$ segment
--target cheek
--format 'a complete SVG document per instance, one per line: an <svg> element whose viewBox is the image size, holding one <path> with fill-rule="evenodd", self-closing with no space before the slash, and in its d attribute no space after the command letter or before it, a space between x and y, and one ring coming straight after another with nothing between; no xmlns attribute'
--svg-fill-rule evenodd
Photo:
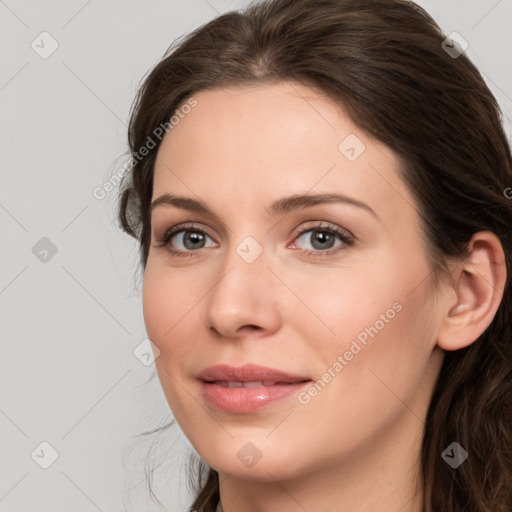
<svg viewBox="0 0 512 512"><path fill-rule="evenodd" d="M366 329L376 324L379 332L398 316L399 302L403 303L402 284L389 279L390 273L382 262L378 265L369 263L356 267L347 267L339 269L327 268L313 272L308 280L289 277L289 281L294 283L293 289L300 302L293 302L293 306L287 309L293 326L300 331L301 338L317 346L319 353L325 351L331 355L347 348L351 340L359 336L364 341Z"/></svg>
<svg viewBox="0 0 512 512"><path fill-rule="evenodd" d="M313 279L294 288L298 296L305 298L309 311L300 303L289 309L290 322L303 340L307 340L312 360L317 359L320 363L316 368L317 372L336 371L332 368L340 356L344 358L342 370L337 364L337 374L343 373L346 378L338 381L350 382L351 390L359 387L367 389L373 384L379 385L377 376L403 390L408 382L413 387L420 379L435 344L432 291L428 287L429 267L420 254L408 261L381 254L379 260L358 269L343 269L339 279L333 278L333 270L317 273Z"/></svg>
<svg viewBox="0 0 512 512"><path fill-rule="evenodd" d="M183 381L182 369L186 367L192 353L196 353L200 342L197 334L198 318L193 316L199 308L194 309L205 292L196 287L190 287L190 280L187 285L180 283L179 274L156 264L150 264L148 259L143 284L143 311L145 326L149 339L157 346L160 351L159 357L154 361L164 394L175 418L184 430L190 429L187 422L191 410L194 406L194 402L190 402L189 393L183 393L184 386L188 385Z"/></svg>
<svg viewBox="0 0 512 512"><path fill-rule="evenodd" d="M161 268L161 265L153 264L148 261L143 282L143 313L146 330L150 339L161 351L160 356L157 361L161 363L176 365L180 363L186 350L190 350L195 336L190 335L192 326L197 326L198 319L194 317L195 309L204 293L197 285L191 286L190 281L180 283L179 274L169 269Z"/></svg>
<svg viewBox="0 0 512 512"><path fill-rule="evenodd" d="M372 287L362 286L360 280L346 281L346 286L336 293L330 288L325 295L311 286L309 290L309 304L321 305L317 312L336 334L319 335L321 324L315 319L296 324L302 336L309 344L307 354L308 360L316 362L316 383L300 399L301 424L305 431L315 429L318 417L325 417L326 435L345 439L348 445L364 445L367 440L396 422L401 415L412 412L421 418L427 399L423 394L428 391L423 381L433 348L431 309L432 297L426 285L420 285L411 293L418 281L414 272L400 274L401 280L391 279L392 274L376 275ZM281 434L293 436L293 430L286 431L286 426Z"/></svg>

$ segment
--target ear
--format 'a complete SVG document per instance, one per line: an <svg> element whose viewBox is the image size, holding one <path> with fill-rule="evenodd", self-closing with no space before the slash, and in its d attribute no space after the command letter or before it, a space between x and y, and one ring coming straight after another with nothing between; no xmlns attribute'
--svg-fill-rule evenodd
<svg viewBox="0 0 512 512"><path fill-rule="evenodd" d="M444 350L457 350L465 347L476 341L491 323L501 302L506 282L506 268L504 251L498 238L493 232L484 231L474 234L468 245L469 254L464 261L460 262L452 273L454 290L456 295L455 302L451 293L447 300L438 335L437 345Z"/></svg>

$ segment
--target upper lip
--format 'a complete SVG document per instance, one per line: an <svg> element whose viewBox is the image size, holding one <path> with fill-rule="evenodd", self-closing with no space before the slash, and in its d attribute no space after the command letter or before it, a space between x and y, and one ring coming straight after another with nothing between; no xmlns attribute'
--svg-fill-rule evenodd
<svg viewBox="0 0 512 512"><path fill-rule="evenodd" d="M252 364L247 364L237 367L224 364L219 364L207 368L199 373L198 378L203 381L210 382L218 381L237 382L272 381L278 382L291 383L306 381L310 380L309 377L290 374L280 370L268 367Z"/></svg>

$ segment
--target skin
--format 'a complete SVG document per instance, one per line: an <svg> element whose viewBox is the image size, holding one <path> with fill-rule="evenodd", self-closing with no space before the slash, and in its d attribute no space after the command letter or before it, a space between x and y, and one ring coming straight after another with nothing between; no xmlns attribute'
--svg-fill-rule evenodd
<svg viewBox="0 0 512 512"><path fill-rule="evenodd" d="M398 174L398 161L392 151L360 130L330 98L298 83L283 82L240 88L218 88L196 93L197 106L163 139L155 166L153 200L168 192L200 200L214 212L213 216L165 205L152 211L152 240L143 283L143 309L148 336L161 352L155 362L163 390L177 422L200 456L220 474L220 489L224 512L366 511L420 512L422 492L417 485L423 424L445 350L456 350L473 342L490 323L498 307L505 280L504 256L498 239L492 233L482 232L474 236L467 261L451 263L451 279L434 288L415 201ZM216 363L239 365L252 362L320 380L364 329L374 325L397 302L403 307L306 405L291 397L254 413L234 414L218 411L203 399L196 373ZM294 194L338 192L365 203L376 213L345 203L322 204L273 216L268 207L274 200ZM191 249L183 245L183 232L169 241L167 249L159 244L168 228L190 221L208 233L203 248ZM355 244L347 246L336 236L330 255L312 240L317 221L351 232ZM350 134L355 134L367 148L352 162L337 147ZM250 264L237 253L237 246L250 235L264 251ZM250 441L261 453L260 461L248 468L236 455ZM188 258L170 254L170 247L193 254ZM293 235L306 228L313 229L298 237Z"/></svg>

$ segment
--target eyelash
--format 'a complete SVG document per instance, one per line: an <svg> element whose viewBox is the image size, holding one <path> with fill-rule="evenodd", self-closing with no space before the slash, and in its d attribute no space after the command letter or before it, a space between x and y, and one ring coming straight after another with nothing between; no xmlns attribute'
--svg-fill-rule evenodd
<svg viewBox="0 0 512 512"><path fill-rule="evenodd" d="M303 250L301 251L307 253L307 256L319 257L323 257L331 255L354 245L355 237L346 231L339 228L334 225L325 225L324 221L319 221L317 224L310 226L299 231L293 235L293 241L308 232L325 232L332 235L337 235L343 243L343 245L325 250ZM199 252L199 250L193 251L182 251L172 248L169 244L171 237L178 233L190 231L204 235L209 237L208 233L203 229L196 227L194 223L189 223L171 227L163 236L158 247L165 247L173 256L184 257L193 257L195 252Z"/></svg>

